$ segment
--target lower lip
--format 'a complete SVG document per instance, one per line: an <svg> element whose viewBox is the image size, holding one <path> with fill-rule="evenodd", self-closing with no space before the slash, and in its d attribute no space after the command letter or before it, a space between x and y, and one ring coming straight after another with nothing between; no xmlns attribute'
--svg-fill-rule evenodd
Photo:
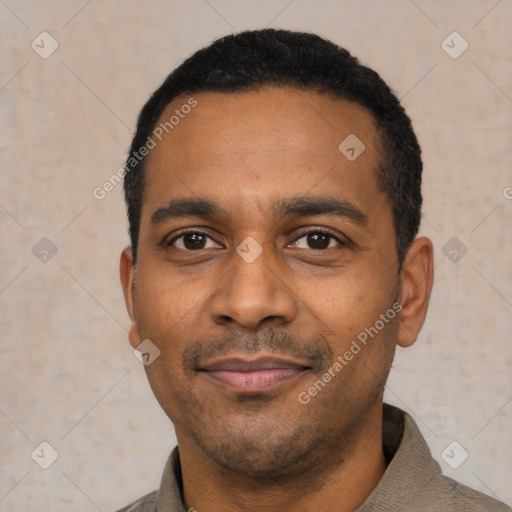
<svg viewBox="0 0 512 512"><path fill-rule="evenodd" d="M232 390L241 393L255 393L269 390L291 380L305 371L298 368L289 369L267 369L256 371L250 371L246 372L236 371L217 370L204 372L207 376L216 381L227 386Z"/></svg>

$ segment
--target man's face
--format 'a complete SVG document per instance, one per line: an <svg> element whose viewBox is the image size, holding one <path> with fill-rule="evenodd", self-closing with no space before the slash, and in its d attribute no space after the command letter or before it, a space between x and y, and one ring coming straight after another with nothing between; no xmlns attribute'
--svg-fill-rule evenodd
<svg viewBox="0 0 512 512"><path fill-rule="evenodd" d="M376 130L371 115L359 105L311 92L269 88L235 94L195 93L197 104L152 150L148 157L136 270L126 298L134 320L129 338L134 346L149 338L162 352L146 369L153 392L174 424L179 444L197 447L212 460L225 467L247 471L283 470L313 456L323 456L334 449L341 449L381 405L382 392L396 346L398 323L396 319L378 322L395 303L399 292L398 265L390 201L377 185L375 175L380 163ZM352 134L365 144L365 150L353 161L350 149L343 154L338 145ZM162 123L188 101L188 96L175 99L161 118ZM332 378L308 392L330 368ZM187 210L186 201L209 203L215 207L197 203ZM364 345L358 334L372 332ZM352 346L352 358L343 357ZM342 369L334 363L343 358Z"/></svg>

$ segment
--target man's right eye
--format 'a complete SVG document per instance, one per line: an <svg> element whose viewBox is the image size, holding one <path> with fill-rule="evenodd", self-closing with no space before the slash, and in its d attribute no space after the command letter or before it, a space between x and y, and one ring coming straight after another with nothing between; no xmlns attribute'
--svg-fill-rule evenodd
<svg viewBox="0 0 512 512"><path fill-rule="evenodd" d="M209 248L213 248L214 246L207 246L208 240L215 244L215 246L219 245L205 232L198 230L190 231L184 232L179 235L174 237L167 245L172 246L178 249L188 251L192 251L204 249Z"/></svg>

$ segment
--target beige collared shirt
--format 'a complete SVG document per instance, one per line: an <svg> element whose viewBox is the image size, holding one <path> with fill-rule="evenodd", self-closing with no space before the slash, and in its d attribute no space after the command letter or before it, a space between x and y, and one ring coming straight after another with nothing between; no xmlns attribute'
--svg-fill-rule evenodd
<svg viewBox="0 0 512 512"><path fill-rule="evenodd" d="M378 485L364 503L355 512L511 512L512 508L481 493L464 486L449 478L442 475L440 466L433 458L425 441L412 418L406 413L395 407L383 404L383 445L388 464L387 469ZM181 497L181 471L177 446L169 457L164 470L159 490L147 495L117 512L188 512Z"/></svg>

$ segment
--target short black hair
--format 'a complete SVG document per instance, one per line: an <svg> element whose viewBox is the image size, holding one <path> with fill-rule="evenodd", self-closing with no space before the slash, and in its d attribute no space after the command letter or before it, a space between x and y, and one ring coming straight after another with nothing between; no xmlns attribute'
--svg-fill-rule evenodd
<svg viewBox="0 0 512 512"><path fill-rule="evenodd" d="M136 131L125 168L124 186L132 251L136 262L145 179L145 157L140 157L139 150L146 145L166 107L178 96L201 92L231 93L258 89L265 86L284 87L313 91L319 94L327 94L359 104L368 110L373 116L380 141L381 163L375 174L378 186L389 198L392 208L398 256L400 265L419 228L422 202L421 187L422 160L421 151L410 120L398 99L377 72L363 65L345 49L315 34L284 30L264 29L241 32L223 37L196 52L171 73L143 107L138 118Z"/></svg>

